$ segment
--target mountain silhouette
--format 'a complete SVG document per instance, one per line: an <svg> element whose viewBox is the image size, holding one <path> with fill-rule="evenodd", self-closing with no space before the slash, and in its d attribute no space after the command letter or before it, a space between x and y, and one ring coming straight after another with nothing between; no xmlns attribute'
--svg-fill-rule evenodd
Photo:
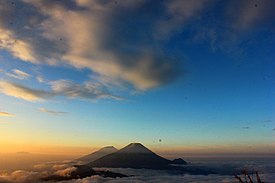
<svg viewBox="0 0 275 183"><path fill-rule="evenodd" d="M132 143L115 152L106 155L89 163L82 165L75 165L76 169L69 177L61 177L56 175L47 177L43 180L68 180L78 178L83 178L88 176L97 175L104 177L127 177L128 175L107 171L97 171L93 168L121 168L146 169L165 170L172 174L179 175L187 174L200 175L216 174L216 172L211 170L207 168L192 166L183 166L187 164L183 159L179 158L172 161L164 158L156 154L146 147L140 143ZM89 154L91 155L95 153Z"/></svg>
<svg viewBox="0 0 275 183"><path fill-rule="evenodd" d="M104 147L95 152L92 153L82 157L76 160L82 161L86 163L92 162L100 158L112 153L116 152L118 150L115 147L111 146L108 146Z"/></svg>
<svg viewBox="0 0 275 183"><path fill-rule="evenodd" d="M89 166L94 167L101 167L120 168L137 168L158 169L169 169L170 166L173 162L158 155L153 152L141 144L139 143L131 143L125 147L111 154L109 154L94 161L88 164Z"/></svg>

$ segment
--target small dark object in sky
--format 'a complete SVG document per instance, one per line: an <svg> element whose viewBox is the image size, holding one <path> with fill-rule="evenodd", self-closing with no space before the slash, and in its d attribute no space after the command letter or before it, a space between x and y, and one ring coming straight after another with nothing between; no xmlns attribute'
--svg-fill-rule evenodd
<svg viewBox="0 0 275 183"><path fill-rule="evenodd" d="M115 2L114 2L116 6L118 3L116 0Z"/></svg>
<svg viewBox="0 0 275 183"><path fill-rule="evenodd" d="M14 3L16 2L11 2L12 5L16 4Z"/></svg>
<svg viewBox="0 0 275 183"><path fill-rule="evenodd" d="M10 25L13 25L13 22L10 22Z"/></svg>
<svg viewBox="0 0 275 183"><path fill-rule="evenodd" d="M58 40L62 41L62 38L61 38Z"/></svg>
<svg viewBox="0 0 275 183"><path fill-rule="evenodd" d="M256 7L258 7L258 4L253 5Z"/></svg>
<svg viewBox="0 0 275 183"><path fill-rule="evenodd" d="M159 142L162 142L162 139L159 139Z"/></svg>

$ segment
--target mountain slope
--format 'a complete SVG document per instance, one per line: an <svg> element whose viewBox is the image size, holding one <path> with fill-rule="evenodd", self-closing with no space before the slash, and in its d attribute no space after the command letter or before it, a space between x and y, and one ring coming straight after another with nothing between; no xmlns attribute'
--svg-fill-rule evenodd
<svg viewBox="0 0 275 183"><path fill-rule="evenodd" d="M92 153L82 157L76 160L82 161L87 163L92 162L100 158L112 153L116 152L118 150L115 147L111 146L108 146L104 147L95 152Z"/></svg>
<svg viewBox="0 0 275 183"><path fill-rule="evenodd" d="M88 164L89 166L96 167L103 167L122 168L138 168L159 169L167 169L172 162L172 161L169 160L157 155L147 148L141 144L139 143L131 143L125 147L120 150L115 152L115 153L110 154L96 160Z"/></svg>

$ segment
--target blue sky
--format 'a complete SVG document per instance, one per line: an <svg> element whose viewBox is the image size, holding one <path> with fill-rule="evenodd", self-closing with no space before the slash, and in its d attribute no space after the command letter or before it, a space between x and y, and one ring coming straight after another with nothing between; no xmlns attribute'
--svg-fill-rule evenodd
<svg viewBox="0 0 275 183"><path fill-rule="evenodd" d="M274 1L181 1L177 0L167 1L88 1L83 0L69 1L18 1L13 4L7 1L1 2L0 39L0 129L1 137L0 144L8 146L14 144L12 150L19 151L22 144L57 146L71 146L98 147L111 144L122 146L134 140L164 151L168 149L182 152L191 151L213 152L274 153L274 107L275 59L274 14L271 9L275 7Z"/></svg>

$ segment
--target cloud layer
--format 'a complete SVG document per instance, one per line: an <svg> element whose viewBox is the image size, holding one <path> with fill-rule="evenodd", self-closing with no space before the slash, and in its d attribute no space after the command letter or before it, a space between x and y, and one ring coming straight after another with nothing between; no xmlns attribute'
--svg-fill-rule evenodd
<svg viewBox="0 0 275 183"><path fill-rule="evenodd" d="M220 174L200 175L188 175L190 174L180 175L175 172L171 172L163 170L134 169L126 168L96 168L95 171L106 171L106 170L132 176L121 178L105 178L98 176L87 177L82 179L77 179L65 181L58 181L61 183L108 183L134 182L141 183L147 182L151 183L156 182L168 182L202 183L206 182L210 183L217 182L229 183L236 182L236 180L233 176L234 173L241 173L242 169L251 170L257 170L263 182L273 182L275 179L274 159L243 158L239 159L234 158L227 158L214 160L206 158L199 159L195 158L190 166L198 166L211 169L213 168L220 172ZM80 162L74 161L55 161L53 162L46 162L34 165L32 170L28 171L22 170L17 170L9 173L0 171L0 183L42 183L41 179L52 175L69 176L75 169L73 165L80 164ZM52 183L50 180L45 182Z"/></svg>
<svg viewBox="0 0 275 183"><path fill-rule="evenodd" d="M151 183L155 182L164 183L176 183L180 182L191 183L211 183L215 182L228 183L236 182L232 175L187 175L189 174L183 175L172 175L164 171L154 171L145 169L141 170L121 169L122 172L129 175L135 175L130 177L120 178L106 178L99 176L93 176L81 179L77 179L65 181L57 181L63 183L120 183L131 183L129 182L144 183L146 182ZM0 173L0 183L52 183L52 181L41 181L41 178L51 175L67 176L76 169L73 167L64 167L61 169L53 169L52 167L48 167L42 171L28 171L18 170L11 173ZM271 182L275 177L275 173L266 173L264 174L260 174L262 180Z"/></svg>

